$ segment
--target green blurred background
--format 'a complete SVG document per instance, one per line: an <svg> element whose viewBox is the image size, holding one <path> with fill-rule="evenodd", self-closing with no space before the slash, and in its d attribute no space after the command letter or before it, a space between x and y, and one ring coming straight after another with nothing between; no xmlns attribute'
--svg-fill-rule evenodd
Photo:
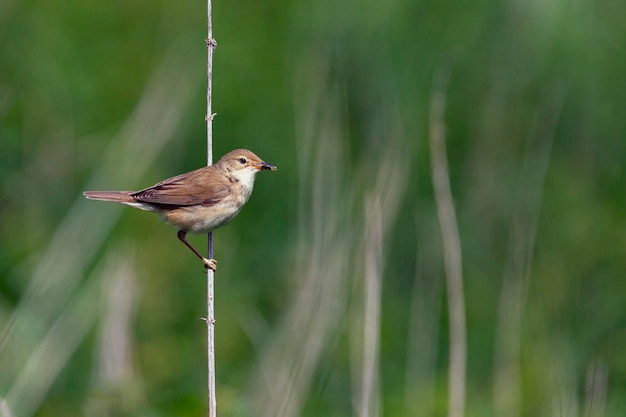
<svg viewBox="0 0 626 417"><path fill-rule="evenodd" d="M442 242L430 173L429 116L433 80L440 69L449 71L445 119L450 175L462 246L467 332L467 416L626 416L626 197L623 164L626 160L626 86L626 3L620 0L520 1L345 0L331 1L270 0L214 3L214 143L215 158L236 147L247 147L280 169L259 175L252 198L236 220L216 233L216 340L218 413L222 416L443 416L447 414L448 320ZM155 215L81 198L85 189L137 189L206 164L206 6L205 2L2 0L0 7L0 393L0 416L206 416L206 325L206 282L200 263L177 241L174 229L159 222ZM205 237L190 238L200 247Z"/></svg>

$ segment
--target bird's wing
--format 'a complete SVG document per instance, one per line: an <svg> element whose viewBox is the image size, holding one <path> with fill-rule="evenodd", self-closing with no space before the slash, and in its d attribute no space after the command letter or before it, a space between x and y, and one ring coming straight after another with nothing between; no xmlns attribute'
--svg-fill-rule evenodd
<svg viewBox="0 0 626 417"><path fill-rule="evenodd" d="M170 178L158 183L153 186L136 192L131 195L136 201L155 204L185 206L196 205L200 204L205 205L214 205L220 202L231 193L230 184L227 179L217 175L211 175L210 168L200 168L200 169L183 174ZM206 180L210 175L211 181Z"/></svg>

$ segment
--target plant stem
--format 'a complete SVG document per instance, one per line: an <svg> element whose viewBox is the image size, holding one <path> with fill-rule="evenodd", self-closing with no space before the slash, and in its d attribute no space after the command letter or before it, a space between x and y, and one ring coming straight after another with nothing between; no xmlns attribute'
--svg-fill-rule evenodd
<svg viewBox="0 0 626 417"><path fill-rule="evenodd" d="M216 392L215 369L214 328L215 321L214 314L214 272L210 267L207 271L207 350L208 360L207 364L208 370L208 413L209 417L216 417ZM211 165L213 160L212 139L212 123L214 114L212 112L212 67L213 55L216 43L212 35L212 4L211 0L207 0L207 64L207 112L206 116L207 132L207 165ZM213 233L209 231L208 238L208 258L213 260Z"/></svg>

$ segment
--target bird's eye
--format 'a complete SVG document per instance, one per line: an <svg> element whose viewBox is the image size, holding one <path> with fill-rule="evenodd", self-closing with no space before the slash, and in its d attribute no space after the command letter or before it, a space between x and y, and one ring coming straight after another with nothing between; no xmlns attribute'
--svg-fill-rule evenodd
<svg viewBox="0 0 626 417"><path fill-rule="evenodd" d="M243 165L245 165L247 161L245 158L239 158L239 162Z"/></svg>

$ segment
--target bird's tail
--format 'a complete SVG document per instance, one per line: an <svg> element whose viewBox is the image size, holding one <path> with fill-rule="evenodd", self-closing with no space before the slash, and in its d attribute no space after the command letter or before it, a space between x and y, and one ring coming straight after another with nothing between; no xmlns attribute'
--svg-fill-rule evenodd
<svg viewBox="0 0 626 417"><path fill-rule="evenodd" d="M87 199L113 202L125 205L146 211L155 212L159 212L158 207L149 203L145 203L135 200L131 195L135 192L127 191L86 191L82 193Z"/></svg>
<svg viewBox="0 0 626 417"><path fill-rule="evenodd" d="M108 201L122 204L135 203L137 202L131 196L131 192L125 191L86 191L82 193L87 199L103 201Z"/></svg>

